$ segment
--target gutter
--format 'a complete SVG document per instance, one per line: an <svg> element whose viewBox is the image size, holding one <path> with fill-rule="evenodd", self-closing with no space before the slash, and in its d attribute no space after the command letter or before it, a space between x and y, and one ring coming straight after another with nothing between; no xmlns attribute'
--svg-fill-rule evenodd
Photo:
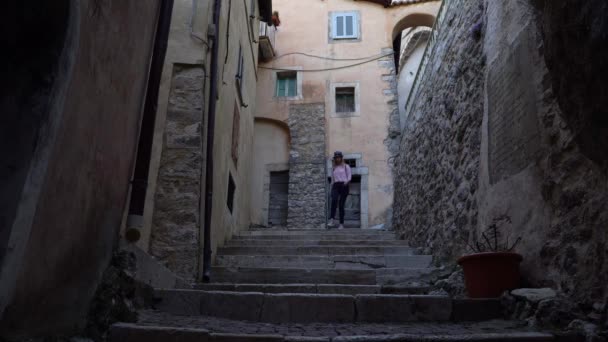
<svg viewBox="0 0 608 342"><path fill-rule="evenodd" d="M209 39L212 43L212 52L210 70L210 89L208 113L207 126L206 153L205 190L204 225L203 237L204 241L203 248L203 282L209 282L211 277L211 259L212 255L211 244L211 226L214 177L213 178L214 163L213 152L214 148L215 122L216 109L218 93L218 84L219 40L218 38L219 32L221 9L221 0L215 0L214 4L213 21L213 30L210 30L208 34Z"/></svg>

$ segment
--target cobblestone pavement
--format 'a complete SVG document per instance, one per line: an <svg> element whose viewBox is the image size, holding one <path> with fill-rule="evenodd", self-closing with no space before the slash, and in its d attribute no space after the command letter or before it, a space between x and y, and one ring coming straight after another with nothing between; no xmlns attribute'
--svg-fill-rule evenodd
<svg viewBox="0 0 608 342"><path fill-rule="evenodd" d="M415 334L426 335L430 334L453 335L461 335L479 333L498 333L521 332L529 331L524 323L520 322L496 320L483 322L463 323L435 323L419 322L392 324L335 324L322 323L300 324L276 324L236 321L211 317L195 316L180 316L154 311L140 311L138 324L143 325L172 327L205 329L213 333L262 334L276 334L286 336L326 337L372 335Z"/></svg>

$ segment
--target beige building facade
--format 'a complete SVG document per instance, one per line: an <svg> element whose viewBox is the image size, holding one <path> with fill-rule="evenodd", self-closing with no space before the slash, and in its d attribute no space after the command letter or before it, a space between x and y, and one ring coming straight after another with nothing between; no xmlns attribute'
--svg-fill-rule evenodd
<svg viewBox="0 0 608 342"><path fill-rule="evenodd" d="M210 249L213 253L228 238L241 229L248 228L250 221L250 178L253 156L250 151L253 144L254 115L256 108L256 91L260 25L270 20L271 0L220 1L219 27L212 25L216 2L208 0L175 0L167 53L160 88L143 217L128 217L125 230L136 228L141 236L137 242L139 248L149 253L176 274L189 281L201 280L203 272L205 202L207 198L205 186L207 164L209 159L206 153L209 128L208 123L212 68L217 67L217 95L215 99L215 117L213 147L213 183L212 194L212 208L210 230ZM218 56L215 66L212 58L213 38L218 42Z"/></svg>
<svg viewBox="0 0 608 342"><path fill-rule="evenodd" d="M334 151L342 151L353 170L354 177L347 206L347 224L364 228L390 226L393 189L391 160L400 136L399 97L408 97L398 93L398 78L395 66L394 43L404 30L421 26L432 26L441 1L429 1L412 4L395 4L386 8L373 2L342 0L325 1L319 0L295 1L291 0L275 0L272 7L279 12L281 24L275 31L275 58L260 65L258 72L257 102L254 140L253 183L251 195L252 223L264 226L285 225L293 207L306 207L320 198L299 198L297 203L285 202L285 192L293 191L306 181L307 175L297 174L292 170L303 150L298 147L317 139L325 142L312 148L323 148L323 166L314 161L307 170L317 169L327 175L331 174L331 156ZM323 134L314 135L291 131L300 121L311 119L295 109L308 104L322 104L324 108ZM289 186L283 185L281 173L289 171ZM418 51L412 55L419 62L421 55ZM325 183L324 188L326 200L329 185ZM312 192L321 191L320 185L314 190L301 190ZM418 42L411 52L420 50ZM322 216L327 219L327 208ZM300 113L300 117L294 116L294 112Z"/></svg>

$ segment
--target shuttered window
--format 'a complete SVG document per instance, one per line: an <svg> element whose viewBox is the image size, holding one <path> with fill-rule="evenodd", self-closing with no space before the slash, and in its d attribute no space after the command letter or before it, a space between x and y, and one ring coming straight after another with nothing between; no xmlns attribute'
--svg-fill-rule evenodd
<svg viewBox="0 0 608 342"><path fill-rule="evenodd" d="M336 113L348 113L356 111L355 102L355 87L345 87L343 88L336 88L335 92L336 94Z"/></svg>
<svg viewBox="0 0 608 342"><path fill-rule="evenodd" d="M297 72L277 72L276 95L278 97L294 97L298 95L297 90Z"/></svg>
<svg viewBox="0 0 608 342"><path fill-rule="evenodd" d="M332 13L332 39L355 39L359 38L359 33L358 16L357 12L341 12L337 13Z"/></svg>

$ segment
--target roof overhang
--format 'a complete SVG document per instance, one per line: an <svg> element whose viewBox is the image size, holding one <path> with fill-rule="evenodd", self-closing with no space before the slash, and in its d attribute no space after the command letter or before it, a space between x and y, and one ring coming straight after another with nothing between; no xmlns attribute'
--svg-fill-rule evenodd
<svg viewBox="0 0 608 342"><path fill-rule="evenodd" d="M272 0L258 0L259 7L261 20L265 22L271 22L272 14L273 10L272 9Z"/></svg>

